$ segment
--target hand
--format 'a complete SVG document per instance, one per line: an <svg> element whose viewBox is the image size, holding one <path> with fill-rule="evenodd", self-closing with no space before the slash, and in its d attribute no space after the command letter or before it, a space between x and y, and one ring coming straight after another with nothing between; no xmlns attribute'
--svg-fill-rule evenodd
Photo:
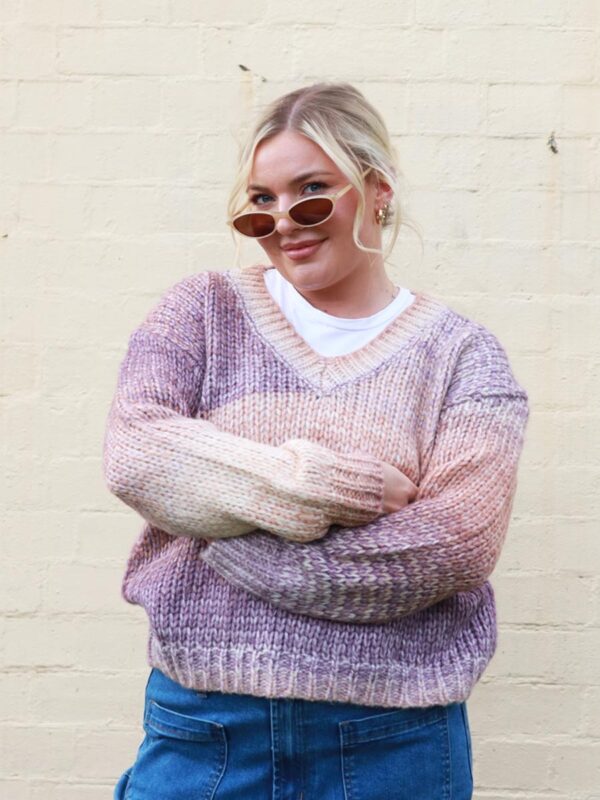
<svg viewBox="0 0 600 800"><path fill-rule="evenodd" d="M394 466L386 462L382 462L384 473L384 480L383 513L386 514L399 510L407 505L415 499L418 492L418 488L407 476Z"/></svg>

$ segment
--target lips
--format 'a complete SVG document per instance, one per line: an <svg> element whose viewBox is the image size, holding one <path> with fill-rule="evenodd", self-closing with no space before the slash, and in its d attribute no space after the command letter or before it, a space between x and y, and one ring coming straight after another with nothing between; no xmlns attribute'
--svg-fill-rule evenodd
<svg viewBox="0 0 600 800"><path fill-rule="evenodd" d="M319 240L301 241L284 245L282 249L285 253L287 257L293 260L300 260L312 256L318 249L325 239Z"/></svg>

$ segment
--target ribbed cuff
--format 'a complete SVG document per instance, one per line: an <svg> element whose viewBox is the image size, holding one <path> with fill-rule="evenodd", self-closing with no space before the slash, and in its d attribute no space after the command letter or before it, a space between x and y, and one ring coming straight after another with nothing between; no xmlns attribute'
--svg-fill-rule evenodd
<svg viewBox="0 0 600 800"><path fill-rule="evenodd" d="M384 474L381 460L369 454L358 451L346 454L340 454L332 469L331 482L335 495L332 515L336 524L351 527L370 522L383 513Z"/></svg>

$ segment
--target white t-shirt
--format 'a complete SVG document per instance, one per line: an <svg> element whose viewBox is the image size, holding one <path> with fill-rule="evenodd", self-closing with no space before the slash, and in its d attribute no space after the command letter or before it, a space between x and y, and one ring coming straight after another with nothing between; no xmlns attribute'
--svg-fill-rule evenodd
<svg viewBox="0 0 600 800"><path fill-rule="evenodd" d="M396 317L406 309L414 300L414 295L406 288L401 287L396 297L384 308L372 315L361 318L344 318L331 315L313 307L275 267L264 271L265 283L271 295L293 327L315 351L324 356L334 356L346 354L360 348L373 339Z"/></svg>

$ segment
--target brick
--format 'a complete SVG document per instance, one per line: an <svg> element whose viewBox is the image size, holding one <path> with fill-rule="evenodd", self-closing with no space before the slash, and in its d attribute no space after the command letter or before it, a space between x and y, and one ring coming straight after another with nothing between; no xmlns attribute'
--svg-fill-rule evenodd
<svg viewBox="0 0 600 800"><path fill-rule="evenodd" d="M95 348L77 348L73 344L65 346L58 345L49 348L45 351L42 372L42 391L46 397L59 396L65 397L69 395L72 384L72 374L77 374L82 382L93 382L95 376L103 385L113 377L114 365L111 357L104 354L99 354ZM58 412L60 408L57 403L53 411ZM74 409L67 409L72 413Z"/></svg>
<svg viewBox="0 0 600 800"><path fill-rule="evenodd" d="M600 600L594 578L577 575L505 574L495 575L493 580L499 617L505 624L542 625L555 628L571 625L588 625L596 622L597 608Z"/></svg>
<svg viewBox="0 0 600 800"><path fill-rule="evenodd" d="M144 520L134 514L130 508L121 503L118 499L108 495L106 504L107 508L100 514L83 510L78 512L76 526L77 532L76 555L80 563L109 564L116 569L121 579L125 569L125 563L135 539L142 531ZM124 611L124 606L120 605L120 611ZM110 502L111 510L107 510Z"/></svg>
<svg viewBox="0 0 600 800"><path fill-rule="evenodd" d="M17 95L17 84L13 82L4 81L0 83L0 127L11 127L15 122L16 117ZM4 16L4 7L3 14Z"/></svg>
<svg viewBox="0 0 600 800"><path fill-rule="evenodd" d="M22 346L20 347L4 347L0 349L0 357L2 361L2 371L0 375L0 393L5 397L14 394L35 391L39 383L40 354L37 348L30 346Z"/></svg>
<svg viewBox="0 0 600 800"><path fill-rule="evenodd" d="M25 779L18 779L4 778L0 777L0 789L2 792L2 796L11 798L9 800L31 800L31 783Z"/></svg>
<svg viewBox="0 0 600 800"><path fill-rule="evenodd" d="M79 617L76 624L74 615L7 618L0 620L2 626L4 647L1 659L5 668L15 669L48 668L56 669L77 668L88 670L93 669L141 669L144 664L147 639L147 626L143 609L137 608L137 615L124 603L123 610L130 617L126 620L114 614Z"/></svg>
<svg viewBox="0 0 600 800"><path fill-rule="evenodd" d="M2 7L2 18L4 24L21 21L21 0L4 0Z"/></svg>
<svg viewBox="0 0 600 800"><path fill-rule="evenodd" d="M600 227L597 220L600 219L600 191L571 191L562 193L562 203L560 225L560 232L563 240L575 240L591 242L600 242Z"/></svg>
<svg viewBox="0 0 600 800"><path fill-rule="evenodd" d="M577 466L597 466L600 449L600 414L576 414L565 423L557 426L557 452L564 462Z"/></svg>
<svg viewBox="0 0 600 800"><path fill-rule="evenodd" d="M488 668L488 680L499 676L551 683L568 683L572 685L598 685L600 672L600 629L564 630L549 630L545 628L533 627L527 629L509 628L502 624L500 628L497 652Z"/></svg>
<svg viewBox="0 0 600 800"><path fill-rule="evenodd" d="M99 180L107 182L133 181L147 183L153 182L192 181L197 177L196 152L197 147L195 134L110 132L106 133L80 134L60 133L53 136L52 155L52 171L57 180L94 182Z"/></svg>
<svg viewBox="0 0 600 800"><path fill-rule="evenodd" d="M223 265L223 269L230 269L235 267L232 251L233 242L230 233L224 232L217 234L206 234L192 242L189 249L190 250L192 271L199 271L207 269L219 269L218 265ZM261 258L261 254L256 251L257 245L250 243L256 252L256 259Z"/></svg>
<svg viewBox="0 0 600 800"><path fill-rule="evenodd" d="M587 0L570 0L569 4L565 4L564 15L564 25L571 27L587 27L591 29L597 29L598 22L600 22L600 8L597 3ZM589 800L600 800L600 793L597 797L592 798Z"/></svg>
<svg viewBox="0 0 600 800"><path fill-rule="evenodd" d="M592 357L597 351L598 318L600 307L598 298L568 296L553 313L552 331L553 335L553 349L559 356L582 357Z"/></svg>
<svg viewBox="0 0 600 800"><path fill-rule="evenodd" d="M121 22L164 23L169 21L169 6L173 4L166 0L130 0L126 3L116 0L98 0L100 19L104 22Z"/></svg>
<svg viewBox="0 0 600 800"><path fill-rule="evenodd" d="M98 21L97 0L62 0L58 3L49 3L42 0L21 0L21 19L31 25L53 25L60 24L83 25L93 25Z"/></svg>
<svg viewBox="0 0 600 800"><path fill-rule="evenodd" d="M21 189L21 205L19 231L39 234L43 233L58 237L78 235L87 229L86 209L89 192L88 187L82 185L32 184L23 185Z"/></svg>
<svg viewBox="0 0 600 800"><path fill-rule="evenodd" d="M324 3L317 0L306 0L301 4L293 2L280 2L276 0L269 0L264 22L270 26L286 24L309 25L315 27L334 24L347 20L346 14L349 6L341 7L335 3ZM399 15L410 11L410 4L406 4L407 7L395 5ZM186 5L190 5L193 0L186 0Z"/></svg>
<svg viewBox="0 0 600 800"><path fill-rule="evenodd" d="M579 467L576 471L570 466L540 468L535 475L531 470L522 469L519 490L522 496L528 498L527 509L530 514L555 515L581 514L582 510L591 516L600 512L600 502L597 498L600 487L600 469L596 467Z"/></svg>
<svg viewBox="0 0 600 800"><path fill-rule="evenodd" d="M550 191L528 189L519 191L493 189L486 195L484 203L485 212L483 219L483 237L500 240L514 240L546 242L555 238L556 232L560 226L560 205Z"/></svg>
<svg viewBox="0 0 600 800"><path fill-rule="evenodd" d="M2 762L4 772L10 775L26 775L30 778L37 777L55 777L71 775L76 767L75 750L76 733L74 729L57 726L43 725L12 725L4 724L5 745L2 749ZM32 751L37 755L32 758Z"/></svg>
<svg viewBox="0 0 600 800"><path fill-rule="evenodd" d="M19 82L16 122L20 128L35 128L46 130L80 129L90 123L90 87L86 82L65 80L55 81L30 81Z"/></svg>
<svg viewBox="0 0 600 800"><path fill-rule="evenodd" d="M58 67L61 74L84 75L173 75L196 74L198 70L201 45L198 30L172 27L136 27L64 28L58 31Z"/></svg>
<svg viewBox="0 0 600 800"><path fill-rule="evenodd" d="M170 187L159 190L155 187L123 187L110 185L92 187L90 191L90 231L96 234L124 235L135 236L139 235L190 234L198 235L204 231L211 232L224 228L223 218L225 205L225 190L213 189L212 193L192 187Z"/></svg>
<svg viewBox="0 0 600 800"><path fill-rule="evenodd" d="M494 23L500 25L530 25L541 26L546 25L559 26L564 22L565 12L565 4L560 0L530 0L525 4L515 0L506 0L500 5L489 4L489 19Z"/></svg>
<svg viewBox="0 0 600 800"><path fill-rule="evenodd" d="M140 77L122 78L115 78L103 80L87 88L91 104L91 120L95 130L110 128L120 128L133 129L160 125L161 119L161 106L162 86L157 80ZM120 3L121 8L130 8Z"/></svg>
<svg viewBox="0 0 600 800"><path fill-rule="evenodd" d="M485 29L457 29L448 31L447 48L447 78L472 81L475 75L477 81L557 84L593 81L594 33L585 31L533 28L517 26L505 26Z"/></svg>
<svg viewBox="0 0 600 800"><path fill-rule="evenodd" d="M268 4L268 0L255 0L251 4L244 0L228 0L227 4L218 0L205 0L200 4L191 0L171 0L170 5L171 20L179 24L188 22L201 23L207 26L211 25L232 24L236 25L245 24L253 24L266 21ZM268 15L268 22L275 25L278 20ZM302 6L302 11L306 17L306 9Z"/></svg>
<svg viewBox="0 0 600 800"><path fill-rule="evenodd" d="M341 22L345 25L353 25L360 26L360 30L364 31L373 25L374 19L377 26L406 26L411 24L414 19L413 3L398 3L393 0L374 0L369 5L357 4L352 3L342 6L342 13ZM303 19L308 20L306 14Z"/></svg>
<svg viewBox="0 0 600 800"><path fill-rule="evenodd" d="M493 137L485 141L485 153L481 159L481 167L478 175L480 188L492 187L496 190L509 192L512 196L521 197L521 190L529 190L532 194L532 207L537 199L534 193L542 187L554 188L555 178L549 166L554 156L546 145L547 134L543 137L527 138L523 136ZM542 196L542 201L547 200Z"/></svg>
<svg viewBox="0 0 600 800"><path fill-rule="evenodd" d="M559 175L559 165L555 162L556 168L553 173L552 178L553 184L557 185L559 179L564 190L568 191L589 190L593 192L600 190L600 158L596 155L593 137L585 137L579 138L568 137L563 140L558 140L557 144L560 150L560 179Z"/></svg>
<svg viewBox="0 0 600 800"><path fill-rule="evenodd" d="M56 43L54 30L46 28L15 25L4 25L2 31L2 46L0 50L0 79L22 79L33 78L38 79L56 77ZM4 19L4 4L3 6L3 21Z"/></svg>
<svg viewBox="0 0 600 800"><path fill-rule="evenodd" d="M41 604L42 588L46 573L46 567L38 561L30 564L22 558L17 569L11 569L5 570L5 574L0 585L0 613L32 613L38 610Z"/></svg>
<svg viewBox="0 0 600 800"><path fill-rule="evenodd" d="M564 357L557 355L549 360L543 353L538 354L526 353L520 361L520 373L523 384L531 389L540 401L540 410L549 411L580 411L583 407L588 396L588 388L590 368L588 361L582 357Z"/></svg>
<svg viewBox="0 0 600 800"><path fill-rule="evenodd" d="M101 468L101 456L99 452L85 459L80 457L65 457L59 454L54 460L49 460L49 475L42 485L41 490L49 507L59 508L61 504L66 504L75 497L81 508L100 510L106 501L106 488ZM97 451L100 451L100 443Z"/></svg>
<svg viewBox="0 0 600 800"><path fill-rule="evenodd" d="M142 290L155 293L157 298L172 279L175 264L183 277L186 268L192 268L192 261L187 242L176 240L167 234L149 239L119 237L79 239L75 236L68 238L26 239L8 238L2 246L8 260L19 264L18 279L14 272L8 271L2 283L7 289L18 292L25 285L36 289L36 281L41 290L51 290L55 292L78 292L84 295L97 291L99 282L109 286L121 285L125 289L129 283L131 292Z"/></svg>
<svg viewBox="0 0 600 800"><path fill-rule="evenodd" d="M415 19L418 24L434 25L438 27L450 28L456 26L461 27L471 25L488 24L489 14L487 3L480 3L458 4L452 0L416 0L415 9Z"/></svg>
<svg viewBox="0 0 600 800"><path fill-rule="evenodd" d="M19 496L15 495L12 500L11 507L4 512L3 535L0 539L0 551L5 559L15 562L22 560L24 547L26 542L28 561L45 562L50 559L71 558L75 552L76 541L75 532L76 514L62 509L54 511L45 507L41 510L34 508L31 502L22 508L19 504ZM29 494L27 480L21 490L23 495ZM32 408L27 413L32 414Z"/></svg>
<svg viewBox="0 0 600 800"><path fill-rule="evenodd" d="M294 76L293 60L295 53L292 31L284 28L278 32L275 47L272 31L267 28L249 27L222 28L211 28L206 30L206 43L203 53L202 74L211 79L219 78L227 82L234 78L237 82L242 76L254 95L250 81L254 78L260 81L264 79L281 78L282 64L286 65L283 74ZM247 68L247 72L240 70L240 64Z"/></svg>
<svg viewBox="0 0 600 800"><path fill-rule="evenodd" d="M526 683L520 684L497 681L489 691L481 691L468 704L470 726L474 732L496 732L508 738L525 736L534 739L557 736L581 736L585 709L585 700L580 687L543 685Z"/></svg>
<svg viewBox="0 0 600 800"><path fill-rule="evenodd" d="M148 676L149 668L141 672L102 673L73 671L38 673L26 676L28 683L28 709L31 717L45 724L61 726L84 726L89 730L98 729L113 732L120 727L137 725L141 728L143 713L145 684Z"/></svg>
<svg viewBox="0 0 600 800"><path fill-rule="evenodd" d="M474 315L500 337L502 344L508 353L514 353L525 354L546 352L550 349L552 341L552 326L553 320L547 303L533 299L516 297L510 298L496 298L494 304L486 311L485 320L478 314ZM535 397L535 387L531 386L532 393ZM527 331L526 337L522 334Z"/></svg>
<svg viewBox="0 0 600 800"><path fill-rule="evenodd" d="M408 135L412 132L409 123L409 109L410 87L406 85L380 81L370 81L368 82L355 84L373 106L377 109L385 110L385 120L390 136L401 134ZM422 137L417 137L422 144Z"/></svg>
<svg viewBox="0 0 600 800"><path fill-rule="evenodd" d="M137 735L124 731L116 731L109 728L86 730L85 734L77 737L75 745L76 770L74 777L81 779L116 783L119 775L135 761L136 752L145 736L140 724ZM102 758L98 758L98 753L102 753Z"/></svg>
<svg viewBox="0 0 600 800"><path fill-rule="evenodd" d="M355 29L338 27L336 31L337 45L337 57L332 60L330 55L331 33L330 29L299 29L294 32L293 49L296 56L295 69L305 82L321 79L321 75L327 75L329 79L356 80L388 79L391 74L398 80L430 80L447 79L445 32L440 30L395 28L390 26L379 28L362 28L360 32L361 48L355 46ZM307 61L302 54L311 52L311 58Z"/></svg>
<svg viewBox="0 0 600 800"><path fill-rule="evenodd" d="M0 176L4 182L13 182L17 183L40 180L49 177L51 152L50 147L51 143L50 136L43 132L34 133L10 131L4 133L0 139Z"/></svg>
<svg viewBox="0 0 600 800"><path fill-rule="evenodd" d="M450 135L441 137L437 142L432 157L435 170L434 183L445 187L471 191L479 191L482 187L482 154L480 149L474 145L477 139L467 136L463 137L459 135L454 136ZM477 246L475 242L470 242L470 247Z"/></svg>
<svg viewBox="0 0 600 800"><path fill-rule="evenodd" d="M480 242L441 241L429 248L430 265L427 274L427 281L431 291L446 292L449 285L462 288L466 291L488 294L491 279L494 283L496 297L506 296L515 292L536 295L545 300L548 295L568 293L578 295L600 293L600 271L594 261L594 254L587 245L547 246L540 251L539 245L524 241Z"/></svg>
<svg viewBox="0 0 600 800"><path fill-rule="evenodd" d="M31 703L31 676L25 673L18 673L4 673L1 678L3 689L2 712L2 720L3 724L10 722L32 722Z"/></svg>
<svg viewBox="0 0 600 800"><path fill-rule="evenodd" d="M42 593L42 609L45 614L62 613L118 613L124 610L123 603L120 593L122 571L118 567L75 563L49 565Z"/></svg>
<svg viewBox="0 0 600 800"><path fill-rule="evenodd" d="M438 240L468 240L474 238L481 238L483 218L485 210L482 204L482 198L476 193L459 189L452 191L415 189L411 191L408 205L408 212L411 217L416 220L429 239Z"/></svg>
<svg viewBox="0 0 600 800"><path fill-rule="evenodd" d="M525 134L530 135L534 134L547 137L551 130L556 129L567 132L562 123L561 85L529 85L525 82L521 83L491 84L488 89L488 130L490 134L515 136ZM504 173L499 173L497 178L502 178Z"/></svg>
<svg viewBox="0 0 600 800"><path fill-rule="evenodd" d="M19 228L19 217L20 187L15 185L13 186L5 185L0 193L0 246L3 257L10 253L14 232ZM3 288L9 289L11 278L15 280L15 271L5 270L3 276ZM25 265L24 270L28 269Z"/></svg>
<svg viewBox="0 0 600 800"><path fill-rule="evenodd" d="M600 562L600 538L597 534L597 520L558 515L541 519L529 519L513 520L510 532L505 543L498 569L507 570L535 570L544 573L560 570L566 573L571 571L581 575L593 576L597 574L597 566Z"/></svg>
<svg viewBox="0 0 600 800"><path fill-rule="evenodd" d="M592 85L585 86L577 85L565 85L562 90L564 127L563 128L565 134L576 134L588 136L591 134L600 132L600 86Z"/></svg>
<svg viewBox="0 0 600 800"><path fill-rule="evenodd" d="M23 778L23 779L0 778L0 796L6 797L12 800L106 800L111 794L117 779L108 783L88 784L77 781L70 782L70 778L66 776L61 779L51 780Z"/></svg>
<svg viewBox="0 0 600 800"><path fill-rule="evenodd" d="M485 108L485 94L479 85L471 84L433 82L423 83L415 82L410 85L409 114L409 122L411 131L427 133L458 133L463 137L481 130L483 124Z"/></svg>
<svg viewBox="0 0 600 800"><path fill-rule="evenodd" d="M218 80L206 80L192 79L188 80L166 79L162 85L162 103L163 125L168 129L202 131L203 137L218 133L236 131L242 121L243 107L241 103L242 90L237 83L224 83ZM228 143L232 153L234 148Z"/></svg>
<svg viewBox="0 0 600 800"><path fill-rule="evenodd" d="M551 744L522 740L509 742L505 741L487 741L484 749L482 742L474 741L473 746L474 762L477 766L477 778L479 783L491 788L534 790L550 790L553 785L553 773L552 768L554 748Z"/></svg>
<svg viewBox="0 0 600 800"><path fill-rule="evenodd" d="M65 779L52 784L44 782L31 782L31 795L30 800L105 800L111 795L116 779L109 782L94 784L81 783L75 780L71 783L67 783Z"/></svg>
<svg viewBox="0 0 600 800"><path fill-rule="evenodd" d="M559 791L572 791L575 775L578 791L591 793L597 792L600 785L600 742L593 742L579 741L573 739L568 743L562 743L555 748L553 784Z"/></svg>

